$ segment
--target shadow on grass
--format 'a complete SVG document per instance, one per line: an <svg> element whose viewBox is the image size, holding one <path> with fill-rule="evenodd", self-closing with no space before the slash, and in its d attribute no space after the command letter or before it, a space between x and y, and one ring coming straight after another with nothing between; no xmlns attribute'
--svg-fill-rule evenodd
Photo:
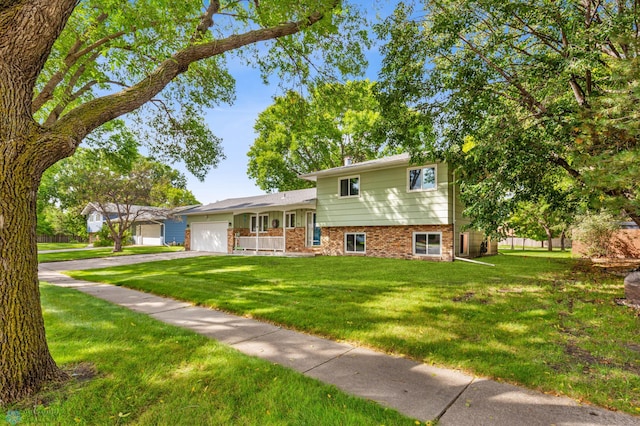
<svg viewBox="0 0 640 426"><path fill-rule="evenodd" d="M19 411L23 424L117 424L133 422L141 424L316 424L325 418L332 424L414 424L411 420L369 402L347 396L335 389L268 362L247 357L206 338L178 328L162 324L146 316L134 313L72 290L43 285L41 289L49 343L54 358L62 366L86 363L95 367L97 376L89 381L69 383L64 389L39 395L48 405L18 406L9 409Z"/></svg>
<svg viewBox="0 0 640 426"><path fill-rule="evenodd" d="M264 320L334 339L357 342L424 361L460 368L482 375L511 381L547 391L560 391L575 397L633 412L640 403L640 396L632 390L640 385L640 378L622 367L640 359L629 347L637 337L639 320L613 303L613 298L621 297L622 285L601 274L589 274L572 270L573 260L545 257L494 256L491 260L497 267L486 267L459 262L439 263L353 257L321 257L308 259L255 257L211 257L187 259L73 273L78 278L112 283ZM607 361L585 366L583 353L572 348L603 353L593 358Z"/></svg>

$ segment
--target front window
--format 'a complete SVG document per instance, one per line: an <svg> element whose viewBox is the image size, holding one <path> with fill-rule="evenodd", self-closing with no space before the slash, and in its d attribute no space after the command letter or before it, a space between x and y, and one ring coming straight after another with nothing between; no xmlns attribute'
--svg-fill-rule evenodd
<svg viewBox="0 0 640 426"><path fill-rule="evenodd" d="M340 197L346 197L359 196L359 177L356 176L354 177L343 178L339 180L339 189Z"/></svg>
<svg viewBox="0 0 640 426"><path fill-rule="evenodd" d="M414 254L418 255L435 256L441 256L441 244L442 234L438 232L439 233L414 233L413 242L414 250Z"/></svg>
<svg viewBox="0 0 640 426"><path fill-rule="evenodd" d="M431 190L436 188L436 166L427 166L429 167L412 168L408 170L408 187L409 191L418 191Z"/></svg>
<svg viewBox="0 0 640 426"><path fill-rule="evenodd" d="M364 253L366 250L366 237L365 233L346 233L345 236L345 253Z"/></svg>
<svg viewBox="0 0 640 426"><path fill-rule="evenodd" d="M296 217L295 213L287 213L286 216L285 220L285 224L286 228L295 228L296 226Z"/></svg>
<svg viewBox="0 0 640 426"><path fill-rule="evenodd" d="M258 232L266 232L268 228L268 222L269 216L267 215L263 215L255 216L255 215L251 217L251 232L255 233L256 231L256 223L258 226Z"/></svg>

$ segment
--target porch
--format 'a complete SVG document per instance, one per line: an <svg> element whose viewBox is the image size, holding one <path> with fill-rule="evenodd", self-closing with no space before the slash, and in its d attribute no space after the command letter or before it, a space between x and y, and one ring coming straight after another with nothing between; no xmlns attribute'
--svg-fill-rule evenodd
<svg viewBox="0 0 640 426"><path fill-rule="evenodd" d="M264 253L268 254L283 253L315 253L314 247L318 245L320 237L320 231L315 222L315 211L306 209L283 211L267 211L235 214L230 222L234 224L230 231L230 251L236 254L249 253L253 254Z"/></svg>
<svg viewBox="0 0 640 426"><path fill-rule="evenodd" d="M256 237L252 236L237 236L235 239L235 244L234 251L245 251L249 250L254 251L273 251L275 252L280 251L285 252L285 236L260 236Z"/></svg>

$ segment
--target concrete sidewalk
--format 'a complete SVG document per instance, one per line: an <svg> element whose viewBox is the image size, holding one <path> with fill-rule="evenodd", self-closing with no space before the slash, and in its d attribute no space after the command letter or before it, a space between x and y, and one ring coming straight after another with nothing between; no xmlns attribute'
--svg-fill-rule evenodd
<svg viewBox="0 0 640 426"><path fill-rule="evenodd" d="M522 388L423 364L347 344L335 342L252 320L117 286L74 280L60 273L65 270L86 269L202 255L194 252L176 252L154 255L145 255L53 263L40 265L40 279L55 285L72 288L148 315L166 323L186 328L229 345L246 354L259 357L291 368L304 374L335 385L348 393L378 402L413 418L425 421L439 419L439 425L490 425L494 426L509 425L640 425L640 418L580 404L570 399L547 395Z"/></svg>

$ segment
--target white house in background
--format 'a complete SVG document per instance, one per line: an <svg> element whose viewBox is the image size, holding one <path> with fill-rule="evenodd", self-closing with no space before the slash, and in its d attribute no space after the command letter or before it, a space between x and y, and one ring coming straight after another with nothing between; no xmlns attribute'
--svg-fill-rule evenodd
<svg viewBox="0 0 640 426"><path fill-rule="evenodd" d="M87 216L87 230L90 242L95 241L96 235L105 224L107 214L111 221L117 222L126 216L127 220L133 223L131 227L132 236L136 245L156 246L172 244L183 245L186 227L186 221L182 212L195 206L184 206L172 208L163 208L151 206L142 206L132 205L127 208L111 203L105 204L102 209L97 203L89 203L83 210L81 214Z"/></svg>

